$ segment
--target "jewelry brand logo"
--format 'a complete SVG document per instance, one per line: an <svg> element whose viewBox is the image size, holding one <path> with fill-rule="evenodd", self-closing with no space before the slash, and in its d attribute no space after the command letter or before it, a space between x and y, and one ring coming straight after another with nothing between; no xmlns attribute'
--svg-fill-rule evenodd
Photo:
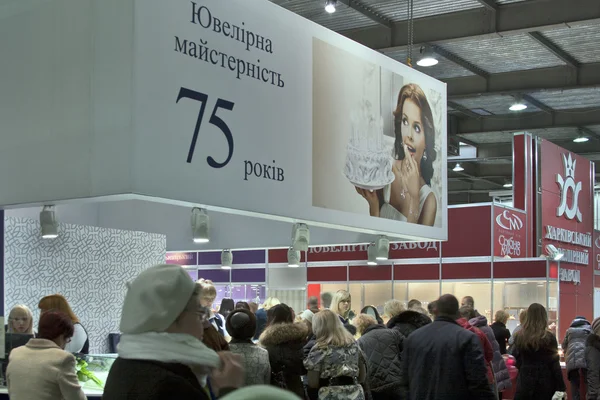
<svg viewBox="0 0 600 400"><path fill-rule="evenodd" d="M520 217L513 213L510 213L507 209L500 214L496 218L496 222L501 228L512 231L514 230L517 231L523 227L523 223Z"/></svg>
<svg viewBox="0 0 600 400"><path fill-rule="evenodd" d="M570 152L568 155L562 154L565 178L559 174L556 175L556 181L560 188L561 202L557 210L557 216L560 217L564 215L566 218L571 220L576 217L578 222L582 222L582 217L578 203L579 195L582 188L582 182L575 182L575 178L576 160L573 160ZM567 203L569 191L572 191L572 203L570 207L567 206Z"/></svg>

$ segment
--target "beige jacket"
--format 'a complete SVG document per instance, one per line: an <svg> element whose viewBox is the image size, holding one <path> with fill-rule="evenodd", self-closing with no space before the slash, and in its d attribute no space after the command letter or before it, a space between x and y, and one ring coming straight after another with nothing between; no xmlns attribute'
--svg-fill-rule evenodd
<svg viewBox="0 0 600 400"><path fill-rule="evenodd" d="M11 351L6 374L7 378L9 395L12 400L56 400L60 399L71 400L87 400L78 382L75 369L75 356L63 350L52 341L44 339L31 339L26 346L19 347Z"/></svg>

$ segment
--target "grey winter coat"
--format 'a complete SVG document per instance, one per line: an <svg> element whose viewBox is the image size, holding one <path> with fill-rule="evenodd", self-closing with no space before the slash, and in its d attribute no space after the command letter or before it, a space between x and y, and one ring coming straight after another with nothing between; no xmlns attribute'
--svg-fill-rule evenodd
<svg viewBox="0 0 600 400"><path fill-rule="evenodd" d="M586 339L585 356L587 367L587 400L600 400L600 337L592 332Z"/></svg>
<svg viewBox="0 0 600 400"><path fill-rule="evenodd" d="M577 317L573 321L570 327L567 331L564 340L562 344L562 348L565 353L567 370L569 371L581 369L586 369L587 365L585 357L585 353L586 341L591 332L591 325L585 318Z"/></svg>
<svg viewBox="0 0 600 400"><path fill-rule="evenodd" d="M471 325L476 327L486 334L486 336L491 344L493 349L493 358L492 365L494 374L498 389L498 391L504 391L512 388L512 384L509 372L503 357L501 356L499 345L492 329L488 324L487 317L481 315L475 318L474 318L469 321Z"/></svg>
<svg viewBox="0 0 600 400"><path fill-rule="evenodd" d="M385 392L390 398L397 398L401 395L400 390L400 376L401 362L400 360L403 337L398 331L386 328L384 325L374 325L367 328L359 340L358 344L365 354L368 374L368 380L371 391L379 393Z"/></svg>

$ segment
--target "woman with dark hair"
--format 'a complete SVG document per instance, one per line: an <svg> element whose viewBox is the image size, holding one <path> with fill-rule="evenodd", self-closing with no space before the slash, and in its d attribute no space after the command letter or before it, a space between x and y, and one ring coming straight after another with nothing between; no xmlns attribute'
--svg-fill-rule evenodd
<svg viewBox="0 0 600 400"><path fill-rule="evenodd" d="M229 298L226 298L222 299L221 304L219 308L219 313L225 320L231 311L235 309L233 299Z"/></svg>
<svg viewBox="0 0 600 400"><path fill-rule="evenodd" d="M377 324L383 324L383 320L380 315L375 306L367 306L362 309L360 313L368 315L372 317L376 320Z"/></svg>
<svg viewBox="0 0 600 400"><path fill-rule="evenodd" d="M548 329L548 318L546 310L541 304L532 303L527 310L527 316L522 329L516 337L513 353L516 360L519 371L515 396L515 400L551 400L556 392L565 392L566 388L561 369L556 337Z"/></svg>
<svg viewBox="0 0 600 400"><path fill-rule="evenodd" d="M256 317L251 311L241 308L237 308L228 315L226 323L227 330L230 334L232 338L229 346L232 353L243 355L245 371L245 386L264 384L270 384L271 380L271 371L268 351L254 344L252 340L256 329Z"/></svg>
<svg viewBox="0 0 600 400"><path fill-rule="evenodd" d="M38 306L42 314L50 310L58 310L68 315L71 319L74 325L74 333L71 341L66 346L65 350L72 353L77 353L88 354L89 350L89 340L87 332L73 311L65 297L59 294L46 296L41 299Z"/></svg>
<svg viewBox="0 0 600 400"><path fill-rule="evenodd" d="M238 301L235 305L235 309L244 309L250 311L251 311L250 307L248 303L244 301Z"/></svg>
<svg viewBox="0 0 600 400"><path fill-rule="evenodd" d="M26 345L15 349L11 352L7 372L7 383L10 397L17 400L22 399L52 400L56 399L75 400L85 400L86 398L79 384L75 370L76 361L74 356L64 350L74 334L74 327L70 316L62 312L53 310L45 312L41 315L38 328L38 337L29 341Z"/></svg>
<svg viewBox="0 0 600 400"><path fill-rule="evenodd" d="M271 384L295 393L302 398L304 397L304 389L301 378L306 372L303 363L303 347L306 343L306 339L308 335L307 325L304 322L294 323L291 308L284 304L278 304L269 309L267 313L267 327L261 335L259 341L260 345L268 351L271 370Z"/></svg>
<svg viewBox="0 0 600 400"><path fill-rule="evenodd" d="M378 191L356 188L357 192L363 196L369 203L370 215L390 219L398 220L430 226L434 226L437 210L437 200L430 186L434 173L433 164L437 155L435 148L435 129L432 110L424 92L417 84L407 84L400 90L396 109L393 113L395 118L395 134L394 155L395 161L391 167L396 179L387 187Z"/></svg>

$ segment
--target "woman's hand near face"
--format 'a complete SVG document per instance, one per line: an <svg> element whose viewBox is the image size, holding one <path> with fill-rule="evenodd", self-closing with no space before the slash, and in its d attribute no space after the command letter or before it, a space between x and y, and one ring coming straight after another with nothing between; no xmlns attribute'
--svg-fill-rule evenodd
<svg viewBox="0 0 600 400"><path fill-rule="evenodd" d="M404 179L405 187L411 197L415 198L419 198L420 184L420 176L418 167L415 160L412 156L406 156L402 162L401 167L401 173ZM407 149L405 144L404 146L406 154L410 154Z"/></svg>
<svg viewBox="0 0 600 400"><path fill-rule="evenodd" d="M379 217L379 200L377 192L357 187L355 187L357 193L367 200L369 207L370 215L375 217Z"/></svg>

